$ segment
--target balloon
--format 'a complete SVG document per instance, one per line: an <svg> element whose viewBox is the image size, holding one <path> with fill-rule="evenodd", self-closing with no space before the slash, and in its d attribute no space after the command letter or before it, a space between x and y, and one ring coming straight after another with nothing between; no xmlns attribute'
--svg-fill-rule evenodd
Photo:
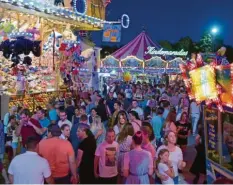
<svg viewBox="0 0 233 185"><path fill-rule="evenodd" d="M123 78L125 82L128 82L132 80L132 76L129 72L125 72L127 73L124 73Z"/></svg>

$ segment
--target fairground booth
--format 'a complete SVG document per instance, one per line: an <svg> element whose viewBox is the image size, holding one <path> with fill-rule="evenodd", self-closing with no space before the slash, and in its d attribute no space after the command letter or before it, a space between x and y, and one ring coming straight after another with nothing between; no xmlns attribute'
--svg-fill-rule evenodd
<svg viewBox="0 0 233 185"><path fill-rule="evenodd" d="M142 31L137 37L127 44L112 54L101 60L101 65L100 72L103 74L107 73L114 74L117 78L122 77L125 72L130 73L136 81L140 81L140 77L143 77L143 79L147 80L155 78L164 74L169 74L170 76L174 74L180 74L179 64L185 63L186 57L188 53L182 50L180 51L167 51L163 50L160 45L152 41L145 31Z"/></svg>
<svg viewBox="0 0 233 185"><path fill-rule="evenodd" d="M95 47L95 44L89 41L89 31L95 31L102 30L106 25L121 24L121 22L110 22L105 20L105 10L110 1L100 0L91 1L83 0L73 0L71 5L71 0L64 0L64 4L59 1L49 0L0 0L0 12L1 16L0 31L0 85L1 115L8 111L11 106L21 106L29 108L32 112L39 105L45 108L50 98L57 97L59 93L69 94L84 88L90 83L92 76L94 70L100 61L100 52L101 48Z"/></svg>
<svg viewBox="0 0 233 185"><path fill-rule="evenodd" d="M202 104L203 111L204 133L205 137L206 155L207 177L208 184L212 183L217 179L224 177L229 179L233 179L233 65L228 63L224 55L226 50L223 46L216 54L199 54L193 57L191 61L186 65L180 65L184 81L189 94L190 98Z"/></svg>

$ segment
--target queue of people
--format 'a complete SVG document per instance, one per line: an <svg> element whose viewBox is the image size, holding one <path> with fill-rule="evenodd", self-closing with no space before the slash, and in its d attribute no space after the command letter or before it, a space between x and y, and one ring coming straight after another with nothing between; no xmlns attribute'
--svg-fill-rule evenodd
<svg viewBox="0 0 233 185"><path fill-rule="evenodd" d="M46 111L39 106L33 116L28 109L14 107L10 112L5 115L3 126L5 142L4 147L9 148L8 157L11 162L8 171L8 177L5 170L2 166L3 175L6 183L35 184L51 183L62 184L78 183L85 184L152 184L156 183L169 184L179 184L179 175L186 166L183 156L185 153L190 135L198 136L198 122L201 116L200 106L194 102L190 102L182 82L178 81L173 81L167 87L163 84L155 85L144 83L131 84L119 83L115 83L109 88L109 92L103 93L96 91L87 98L80 97L75 103L71 98L65 99L61 94L57 100L51 100L48 104ZM20 148L21 154L17 153L17 148ZM1 165L4 156L1 156Z"/></svg>

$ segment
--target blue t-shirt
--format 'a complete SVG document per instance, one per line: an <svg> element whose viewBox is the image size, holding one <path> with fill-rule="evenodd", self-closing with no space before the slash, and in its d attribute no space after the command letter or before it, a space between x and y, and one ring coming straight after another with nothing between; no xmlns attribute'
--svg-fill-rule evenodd
<svg viewBox="0 0 233 185"><path fill-rule="evenodd" d="M161 138L161 131L164 123L164 119L160 116L154 116L152 119L151 123L152 123L153 130L157 141L158 140Z"/></svg>
<svg viewBox="0 0 233 185"><path fill-rule="evenodd" d="M43 120L39 120L39 122L42 128L49 128L47 127L51 124L50 123L49 119L45 117ZM47 136L47 132L45 132L42 136L42 138L46 137Z"/></svg>
<svg viewBox="0 0 233 185"><path fill-rule="evenodd" d="M58 120L58 116L56 110L57 109L53 109L49 111L49 119L52 121L57 121Z"/></svg>

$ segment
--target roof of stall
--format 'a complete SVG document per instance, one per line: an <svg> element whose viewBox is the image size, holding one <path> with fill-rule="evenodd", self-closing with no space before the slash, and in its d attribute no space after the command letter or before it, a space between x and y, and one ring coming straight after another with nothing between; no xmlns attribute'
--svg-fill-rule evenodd
<svg viewBox="0 0 233 185"><path fill-rule="evenodd" d="M135 57L139 60L143 60L142 61L150 59L153 56L149 55L145 55L145 51L146 52L148 47L151 46L151 47L155 47L155 49L159 49L162 47L158 44L153 42L150 38L145 31L142 31L137 37L127 44L115 52L110 56L112 56L117 59L122 61L128 57Z"/></svg>
<svg viewBox="0 0 233 185"><path fill-rule="evenodd" d="M30 0L30 2L27 0L22 0L18 1L14 0L0 0L0 8L6 10L8 10L7 13L11 12L9 11L17 12L23 14L36 16L53 22L56 24L61 24L66 25L67 23L80 29L81 30L102 30L104 24L112 24L112 22L106 21L103 19L85 14L81 14L73 10L71 9L73 8L68 9L64 7L61 7L50 4L39 2L36 0ZM2 9L0 13L3 13Z"/></svg>

